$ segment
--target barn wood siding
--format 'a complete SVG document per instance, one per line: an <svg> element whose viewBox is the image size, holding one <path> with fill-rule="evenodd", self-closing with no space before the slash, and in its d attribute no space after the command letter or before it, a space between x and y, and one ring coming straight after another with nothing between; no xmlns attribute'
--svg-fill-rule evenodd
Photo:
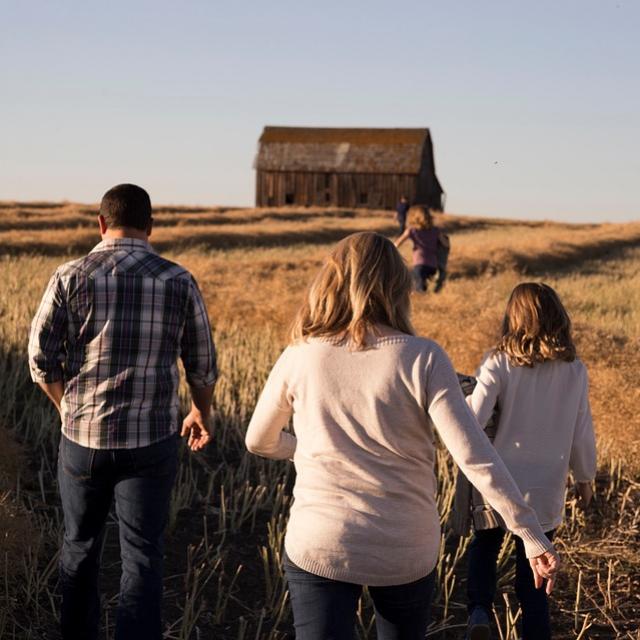
<svg viewBox="0 0 640 640"><path fill-rule="evenodd" d="M256 185L256 205L261 207L270 206L338 206L376 208L394 208L401 195L406 195L412 203L418 195L418 176L403 174L392 175L386 174L293 172L280 171L276 172L258 171Z"/></svg>

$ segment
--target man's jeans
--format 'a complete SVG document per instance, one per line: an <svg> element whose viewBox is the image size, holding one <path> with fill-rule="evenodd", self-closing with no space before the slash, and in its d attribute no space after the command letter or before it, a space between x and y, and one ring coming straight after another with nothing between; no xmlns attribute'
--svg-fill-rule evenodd
<svg viewBox="0 0 640 640"><path fill-rule="evenodd" d="M98 638L100 613L98 585L98 574L106 520L114 498L118 517L122 567L115 636L116 640L160 640L163 563L163 540L172 488L176 477L178 436L174 436L146 447L134 449L100 450L83 447L62 436L58 464L58 480L64 516L65 532L60 561L60 576L63 600L61 619L64 640L93 640Z"/></svg>
<svg viewBox="0 0 640 640"><path fill-rule="evenodd" d="M290 594L297 640L354 640L358 599L362 592L362 585L327 579L305 571L294 564L285 555L284 568ZM435 580L435 571L417 581L403 585L368 588L375 607L377 640L423 640L429 623L431 598Z"/></svg>
<svg viewBox="0 0 640 640"><path fill-rule="evenodd" d="M469 549L469 569L467 590L468 596L468 608L470 613L475 607L483 607L490 616L496 591L496 563L505 534L504 530L499 528L476 531ZM548 602L544 587L536 590L530 562L526 557L523 543L520 538L515 537L516 559L515 592L522 609L522 636L524 640L549 640L551 636ZM555 531L548 531L545 535L551 540Z"/></svg>

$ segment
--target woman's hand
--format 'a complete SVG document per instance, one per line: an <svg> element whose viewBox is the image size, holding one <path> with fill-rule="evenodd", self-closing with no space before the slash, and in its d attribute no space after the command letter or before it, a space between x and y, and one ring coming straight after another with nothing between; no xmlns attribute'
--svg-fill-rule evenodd
<svg viewBox="0 0 640 640"><path fill-rule="evenodd" d="M555 582L556 577L560 567L560 560L556 551L553 548L546 551L542 554L529 560L533 572L535 587L540 589L546 579L546 593L549 594L552 592Z"/></svg>

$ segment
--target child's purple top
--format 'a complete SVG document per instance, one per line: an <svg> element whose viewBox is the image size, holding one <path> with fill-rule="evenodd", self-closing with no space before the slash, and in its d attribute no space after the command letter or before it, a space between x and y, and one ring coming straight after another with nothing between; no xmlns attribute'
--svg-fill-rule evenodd
<svg viewBox="0 0 640 640"><path fill-rule="evenodd" d="M412 228L410 230L409 237L413 242L413 265L424 265L437 268L437 249L439 233L439 229L435 227L427 229Z"/></svg>

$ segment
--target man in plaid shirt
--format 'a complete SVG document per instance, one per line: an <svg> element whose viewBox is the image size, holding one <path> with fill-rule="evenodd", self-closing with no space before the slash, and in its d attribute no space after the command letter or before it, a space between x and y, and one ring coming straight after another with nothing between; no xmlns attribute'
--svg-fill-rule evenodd
<svg viewBox="0 0 640 640"><path fill-rule="evenodd" d="M180 430L192 450L200 450L210 439L211 400L217 373L215 352L205 306L194 278L184 268L157 255L147 241L152 229L151 204L148 194L136 185L122 184L108 191L101 202L99 220L102 241L87 256L60 266L51 279L32 324L29 346L30 373L62 415L62 433L58 464L58 479L64 515L65 531L60 563L63 600L61 618L64 639L97 639L100 615L97 582L105 523L113 500L118 514L122 564L121 586L116 624L116 639L161 640L163 539L171 492L177 472L178 420L179 412L177 359L182 359L192 397L192 407Z"/></svg>

